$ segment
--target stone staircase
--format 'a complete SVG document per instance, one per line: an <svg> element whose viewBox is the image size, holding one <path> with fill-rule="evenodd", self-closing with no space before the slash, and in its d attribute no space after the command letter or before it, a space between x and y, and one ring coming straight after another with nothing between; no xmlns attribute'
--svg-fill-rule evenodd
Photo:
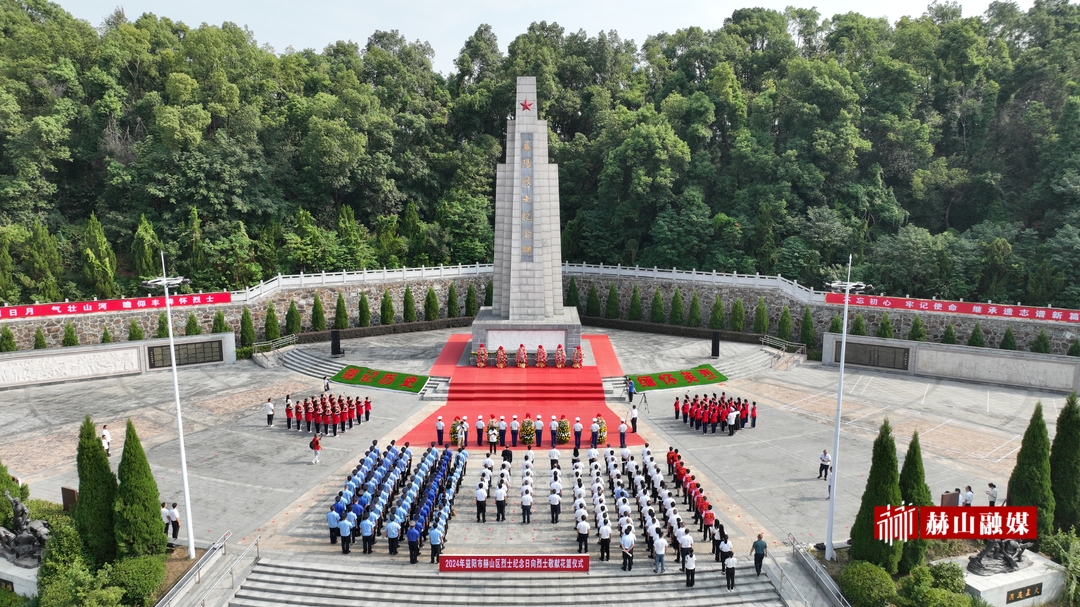
<svg viewBox="0 0 1080 607"><path fill-rule="evenodd" d="M446 377L430 376L428 381L419 394L420 400L429 401L444 401L448 400L450 385L450 378Z"/></svg>
<svg viewBox="0 0 1080 607"><path fill-rule="evenodd" d="M721 352L721 358L712 364L730 380L739 379L752 376L758 373L775 367L780 359L776 350L764 347L760 347L733 357L724 354L723 348Z"/></svg>
<svg viewBox="0 0 1080 607"><path fill-rule="evenodd" d="M618 562L594 563L594 569L590 574L528 573L441 573L427 562L426 546L419 565L389 565L373 562L383 558L351 555L321 563L310 563L294 556L282 558L265 557L260 560L229 602L231 607L266 607L282 605L321 607L332 604L345 604L361 606L466 604L499 607L507 605L610 605L652 607L661 604L676 604L682 607L702 607L718 605L748 605L756 607L781 607L785 604L767 576L755 577L752 565L737 568L735 591L728 593L719 567L699 564L695 587L686 589L684 577L668 556L669 572L663 575L653 575L649 559L636 558L634 572L626 573L616 568Z"/></svg>
<svg viewBox="0 0 1080 607"><path fill-rule="evenodd" d="M338 373L345 365L339 359L335 359L300 348L293 348L280 354L281 366L298 373L317 378L332 377Z"/></svg>

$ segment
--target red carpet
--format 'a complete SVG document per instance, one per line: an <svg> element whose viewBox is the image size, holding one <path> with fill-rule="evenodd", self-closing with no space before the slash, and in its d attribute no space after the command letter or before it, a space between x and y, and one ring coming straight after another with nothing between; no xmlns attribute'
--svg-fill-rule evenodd
<svg viewBox="0 0 1080 607"><path fill-rule="evenodd" d="M471 338L471 334L452 334L430 370L429 375L437 377L451 377L454 372L467 344Z"/></svg>
<svg viewBox="0 0 1080 607"><path fill-rule="evenodd" d="M614 377L620 377L624 375L621 366L609 339L607 335L594 335L590 334L581 336L589 341L600 376L605 378Z"/></svg>
<svg viewBox="0 0 1080 607"><path fill-rule="evenodd" d="M548 367L519 369L515 367L500 369L490 366L482 369L470 366L453 368L448 402L400 439L416 445L424 445L436 439L435 424L437 416L441 415L447 428L444 439L449 442L449 427L455 417L467 416L470 420L470 448L476 448L475 422L479 414L486 422L490 415L505 416L508 425L516 414L520 422L528 414L533 417L541 414L547 427L553 414L558 418L565 415L573 426L575 417L581 417L584 427L582 448L588 449L590 419L599 414L605 419L608 429L608 443L617 448L619 440L618 427L626 412L622 407L617 414L610 409L605 402L600 370L595 365L578 369ZM644 445L644 440L638 435L627 432L627 445ZM545 431L542 449L550 449L550 431ZM605 360L619 366L608 343L610 357ZM573 438L570 443L559 448L573 451ZM443 354L451 348L449 343Z"/></svg>

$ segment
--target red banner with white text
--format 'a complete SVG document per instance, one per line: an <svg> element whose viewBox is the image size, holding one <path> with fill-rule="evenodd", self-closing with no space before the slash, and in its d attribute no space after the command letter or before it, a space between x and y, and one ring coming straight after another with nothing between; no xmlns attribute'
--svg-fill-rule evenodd
<svg viewBox="0 0 1080 607"><path fill-rule="evenodd" d="M506 556L443 555L439 557L439 572L509 571L560 572L588 572L590 565L590 556L536 556L520 555Z"/></svg>
<svg viewBox="0 0 1080 607"><path fill-rule="evenodd" d="M927 506L921 507L909 506L874 506L875 539L889 542L919 539L943 539L1002 540L1037 539L1037 507L993 507Z"/></svg>
<svg viewBox="0 0 1080 607"><path fill-rule="evenodd" d="M27 305L17 305L0 307L0 320L23 319L54 316L70 316L94 313L132 311L165 308L166 302L164 296L150 297ZM174 295L170 297L170 305L174 307L184 307L231 303L231 295L228 291L227 292Z"/></svg>
<svg viewBox="0 0 1080 607"><path fill-rule="evenodd" d="M972 302L952 301L865 295L850 295L850 306L913 311L940 312L988 317L1080 323L1080 311L1065 309L999 304L992 304ZM844 293L826 293L826 303L843 305L844 301Z"/></svg>

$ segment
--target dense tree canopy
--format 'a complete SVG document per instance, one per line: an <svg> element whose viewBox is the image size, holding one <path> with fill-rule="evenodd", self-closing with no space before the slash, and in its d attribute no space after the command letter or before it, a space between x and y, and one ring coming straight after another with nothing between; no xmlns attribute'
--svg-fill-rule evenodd
<svg viewBox="0 0 1080 607"><path fill-rule="evenodd" d="M363 44L338 41L320 50L274 52L237 24L190 26L148 13L132 20L118 10L96 29L46 0L0 1L0 265L9 264L15 279L0 278L0 301L15 302L137 293L138 276L152 273L158 249L200 289L236 288L281 273L488 261L492 253L494 173L518 75L536 75L540 113L550 122L552 159L560 168L564 255L568 260L769 273L819 286L851 252L857 261L856 276L889 293L1080 307L1080 67L1080 6L1059 0L1039 0L1025 13L1012 2L993 2L983 16L965 16L954 2L934 2L923 14L889 22L852 13L824 17L812 9L738 9L716 31L690 27L635 43L610 32L568 32L555 23L538 22L503 47L485 24L464 43L451 74L434 72L430 45L378 30Z"/></svg>

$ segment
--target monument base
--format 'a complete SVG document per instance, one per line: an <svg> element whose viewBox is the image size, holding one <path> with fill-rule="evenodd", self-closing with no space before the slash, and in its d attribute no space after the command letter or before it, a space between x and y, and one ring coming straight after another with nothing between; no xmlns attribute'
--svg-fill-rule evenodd
<svg viewBox="0 0 1080 607"><path fill-rule="evenodd" d="M520 344L524 344L528 351L534 352L538 345L543 345L549 355L553 355L557 346L562 344L569 359L574 349L581 344L582 329L577 309L571 306L562 308L562 314L548 319L523 321L501 318L494 315L491 307L481 307L472 324L472 345L474 349L483 343L492 356L500 345L504 347L511 361Z"/></svg>
<svg viewBox="0 0 1080 607"><path fill-rule="evenodd" d="M0 587L6 588L21 596L28 597L32 597L37 595L37 588L38 568L36 567L30 569L17 566L4 559L0 559Z"/></svg>
<svg viewBox="0 0 1080 607"><path fill-rule="evenodd" d="M1017 571L986 576L975 575L965 570L964 579L967 593L980 597L996 607L1016 606L1023 607L1048 603L1058 598L1064 588L1065 574L1050 560L1036 553L1025 551L1022 558L1031 560L1031 565ZM945 559L954 562L963 567L967 567L968 557Z"/></svg>

